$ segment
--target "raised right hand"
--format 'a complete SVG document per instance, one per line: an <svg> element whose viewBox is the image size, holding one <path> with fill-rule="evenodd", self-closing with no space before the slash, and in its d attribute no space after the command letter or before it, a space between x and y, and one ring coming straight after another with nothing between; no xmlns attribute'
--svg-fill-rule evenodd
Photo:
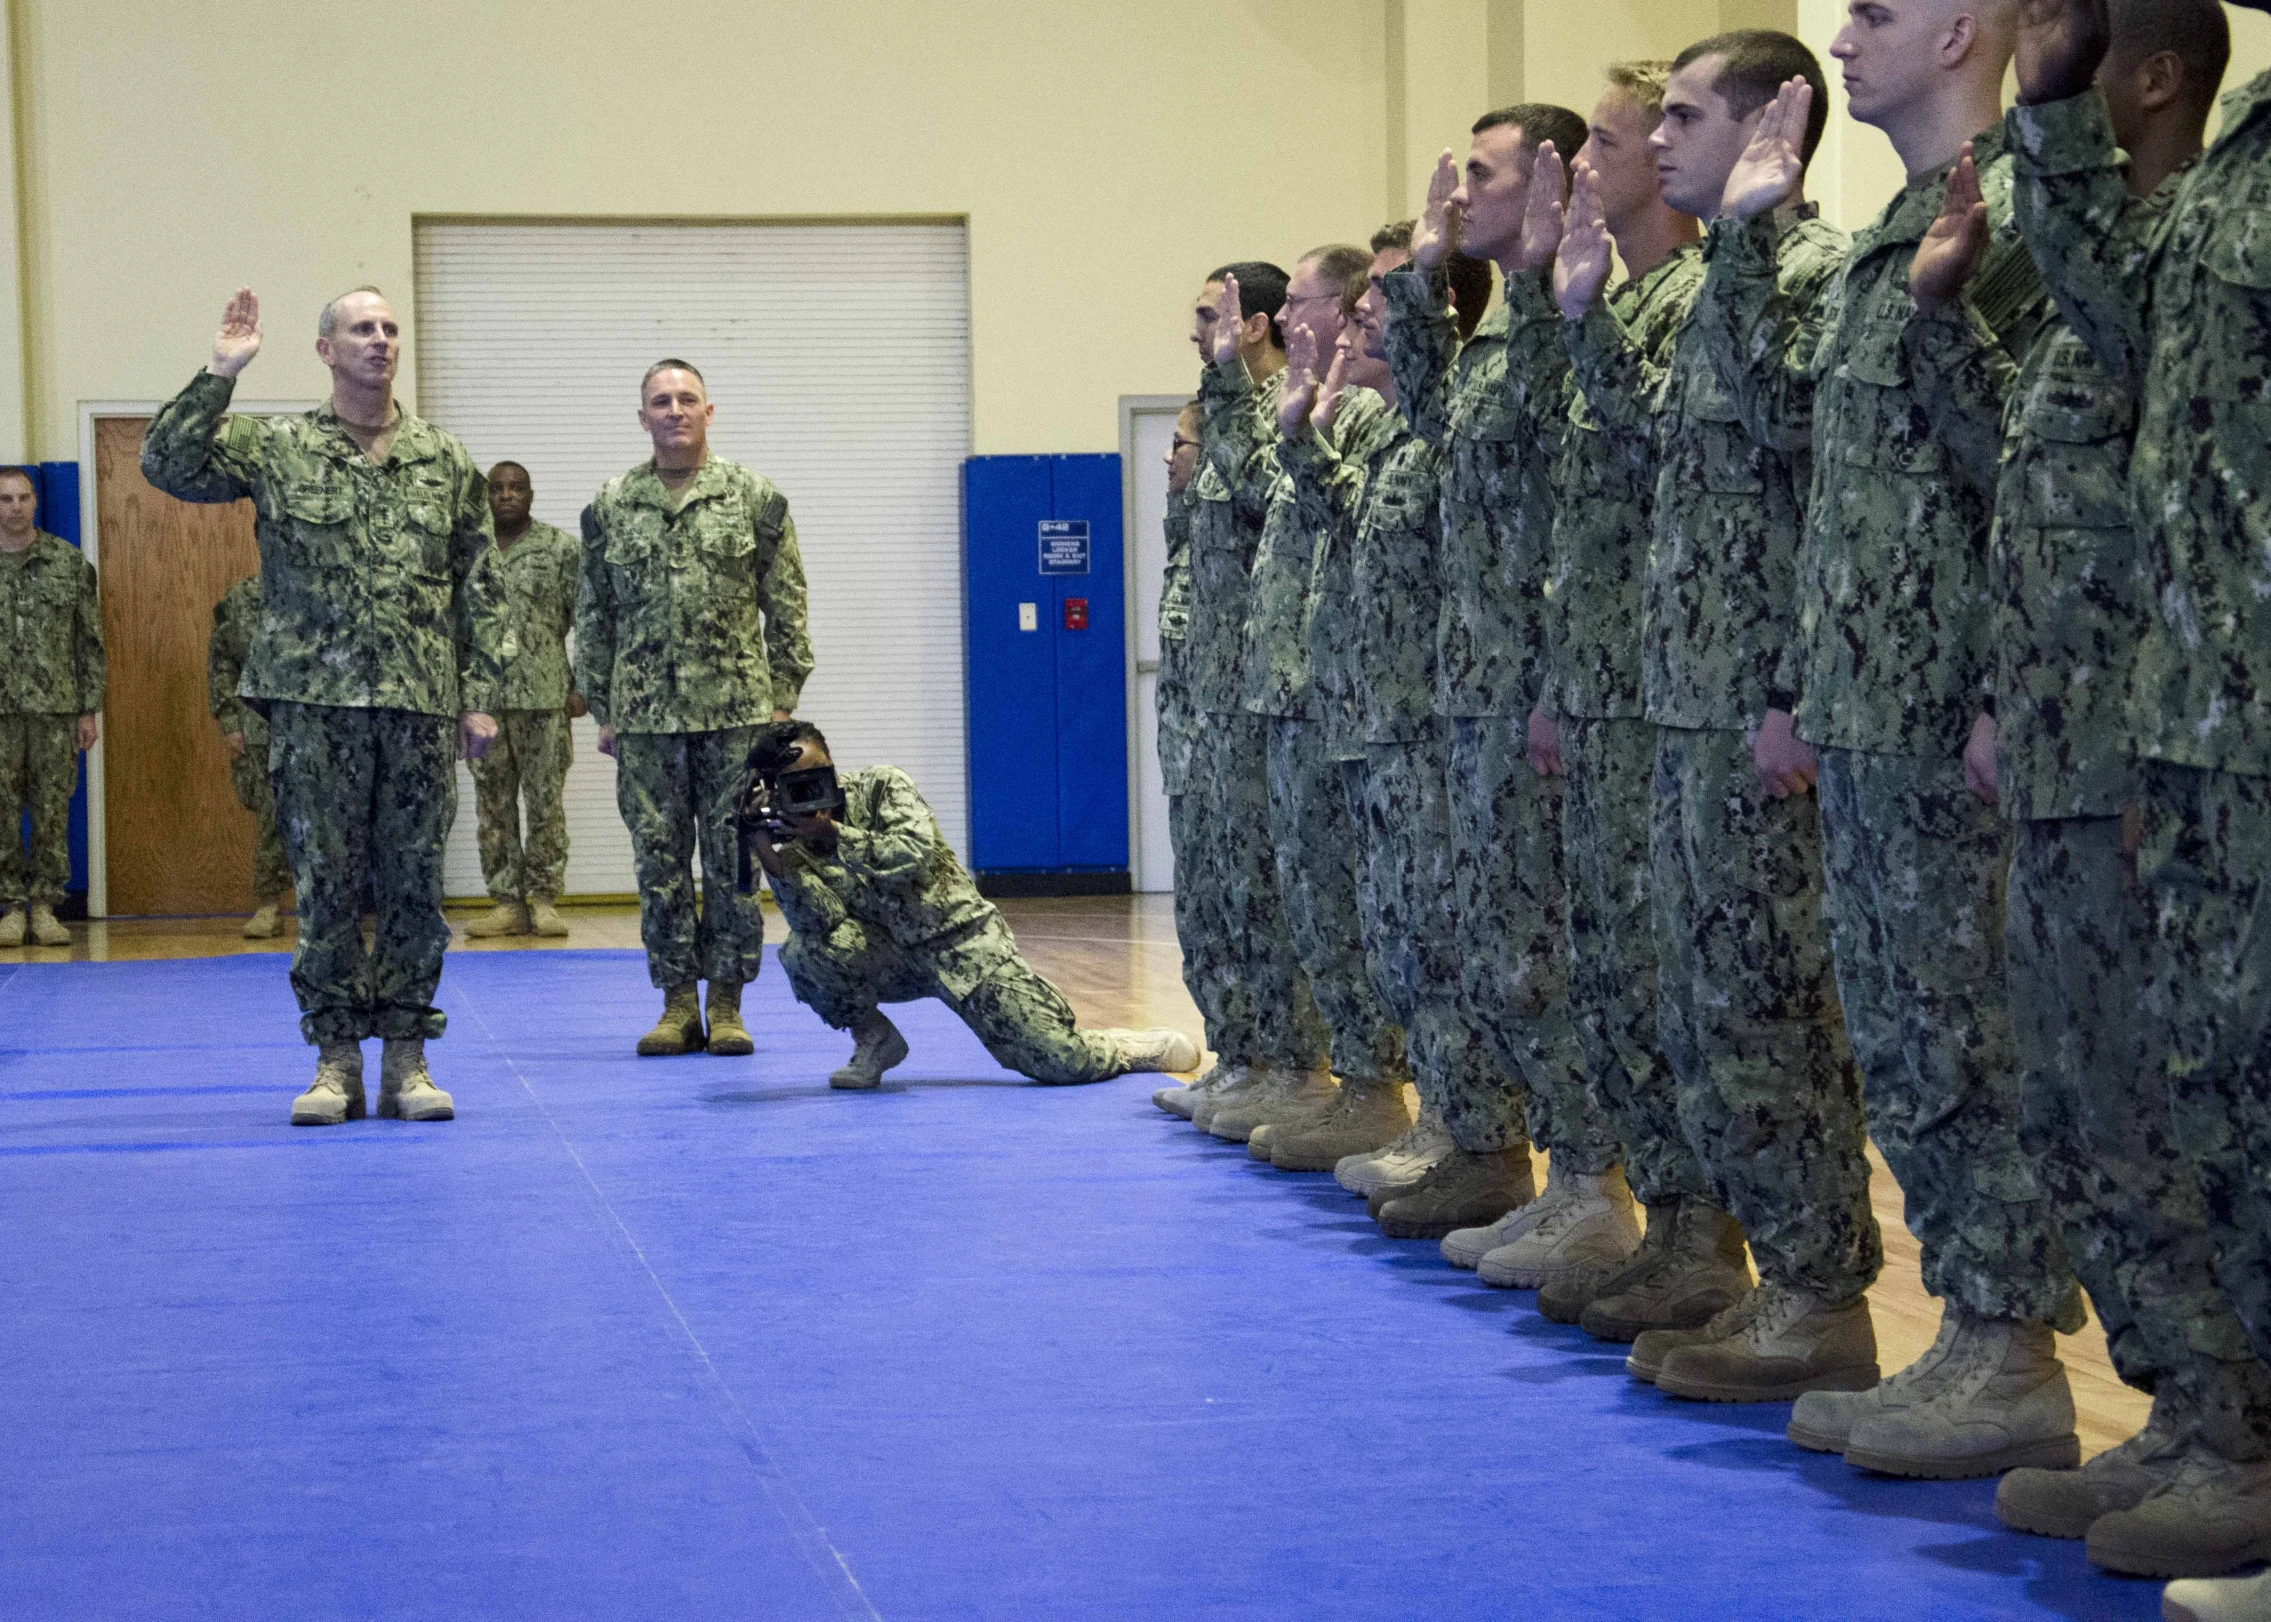
<svg viewBox="0 0 2271 1622"><path fill-rule="evenodd" d="M1445 148L1430 179L1426 202L1419 220L1414 229L1411 246L1413 260L1424 271L1431 272L1439 268L1448 254L1459 247L1463 212L1451 201L1461 181L1453 151Z"/></svg>
<svg viewBox="0 0 2271 1622"><path fill-rule="evenodd" d="M214 344L209 370L213 375L228 378L238 376L260 351L262 336L258 300L249 288L238 288L226 308Z"/></svg>
<svg viewBox="0 0 2271 1622"><path fill-rule="evenodd" d="M1217 301L1215 321L1212 330L1212 350L1209 358L1216 367L1225 367L1239 360L1244 319L1238 281L1234 274L1225 274Z"/></svg>
<svg viewBox="0 0 2271 1622"><path fill-rule="evenodd" d="M1572 165L1573 178L1561 242L1555 259L1554 294L1557 305L1567 320L1580 321L1599 298L1612 269L1612 245L1594 171L1586 155L1581 151Z"/></svg>
<svg viewBox="0 0 2271 1622"><path fill-rule="evenodd" d="M1812 86L1802 77L1786 81L1764 112L1747 147L1730 174L1722 197L1722 215L1746 221L1772 211L1797 193L1804 174L1803 146L1812 99Z"/></svg>
<svg viewBox="0 0 2271 1622"><path fill-rule="evenodd" d="M1314 332L1302 325L1289 324L1287 331L1287 364L1283 375L1277 417L1279 433L1285 439L1296 439L1305 433L1320 385L1316 370L1317 350Z"/></svg>
<svg viewBox="0 0 2271 1622"><path fill-rule="evenodd" d="M224 733L223 742L228 754L232 759L241 757L245 754L247 747L245 735L240 731Z"/></svg>
<svg viewBox="0 0 2271 1622"><path fill-rule="evenodd" d="M1353 322L1344 326L1331 363L1320 387L1316 403L1310 413L1310 426L1319 434L1329 434L1345 391L1349 366L1356 345L1361 342L1360 330Z"/></svg>
<svg viewBox="0 0 2271 1622"><path fill-rule="evenodd" d="M2020 102L2034 104L2068 99L2085 91L2093 82L2111 41L2107 0L2022 0L2014 61Z"/></svg>

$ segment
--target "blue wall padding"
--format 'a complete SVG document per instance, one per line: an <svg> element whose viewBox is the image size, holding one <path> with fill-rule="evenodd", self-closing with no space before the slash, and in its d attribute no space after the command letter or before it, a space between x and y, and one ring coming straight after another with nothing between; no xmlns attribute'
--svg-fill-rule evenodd
<svg viewBox="0 0 2271 1622"><path fill-rule="evenodd" d="M964 464L967 695L972 866L982 871L1124 871L1128 865L1125 594L1120 469L1118 455L972 457ZM1084 576L1041 573L1039 525L1046 520L1079 520L1089 524L1090 567ZM1089 617L1085 630L1066 629L1066 604L1085 598ZM1035 606L1035 629L1020 629L1019 605Z"/></svg>

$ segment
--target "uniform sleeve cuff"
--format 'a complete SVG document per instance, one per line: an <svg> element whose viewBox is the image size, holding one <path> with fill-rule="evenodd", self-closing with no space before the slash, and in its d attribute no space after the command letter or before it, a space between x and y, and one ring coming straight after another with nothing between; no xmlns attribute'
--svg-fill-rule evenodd
<svg viewBox="0 0 2271 1622"><path fill-rule="evenodd" d="M2111 123L2100 91L2095 86L2082 94L2058 101L2013 107L2007 116L2011 144L2022 164L2044 176L2080 173L2111 167L2116 160L2116 144Z"/></svg>

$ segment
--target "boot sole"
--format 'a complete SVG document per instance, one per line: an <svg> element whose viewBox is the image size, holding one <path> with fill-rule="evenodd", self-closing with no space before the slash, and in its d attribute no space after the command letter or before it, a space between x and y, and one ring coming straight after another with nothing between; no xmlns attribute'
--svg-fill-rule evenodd
<svg viewBox="0 0 2271 1622"><path fill-rule="evenodd" d="M1163 1093L1154 1095L1152 1101L1162 1112L1180 1120L1189 1121L1198 1101L1177 1097L1174 1091L1163 1089Z"/></svg>
<svg viewBox="0 0 2271 1622"><path fill-rule="evenodd" d="M690 1041L686 1038L657 1040L651 1037L641 1037L636 1048L637 1055L642 1057L679 1056L698 1051L706 1051L706 1037L699 1037Z"/></svg>
<svg viewBox="0 0 2271 1622"><path fill-rule="evenodd" d="M1847 1455L1848 1438L1801 1427L1794 1421L1786 1428L1786 1439L1795 1446L1807 1451L1824 1454Z"/></svg>
<svg viewBox="0 0 2271 1622"><path fill-rule="evenodd" d="M378 1117L384 1119L396 1119L413 1123L424 1122L447 1121L454 1119L454 1105L446 1105L438 1107L427 1106L413 1112L404 1112L398 1104L382 1099L376 1111Z"/></svg>
<svg viewBox="0 0 2271 1622"><path fill-rule="evenodd" d="M1715 1305L1669 1318L1644 1320L1604 1316L1595 1321L1580 1321L1582 1327L1589 1336L1608 1343L1630 1344L1643 1333L1655 1329L1684 1330L1701 1328L1722 1310L1741 1297L1732 1297ZM1586 1305L1588 1311L1599 1301L1607 1297L1597 1297Z"/></svg>
<svg viewBox="0 0 2271 1622"><path fill-rule="evenodd" d="M2070 1436L2012 1446L1998 1453L1971 1459L1951 1460L1906 1459L1896 1455L1872 1453L1862 1449L1849 1449L1843 1454L1849 1466L1885 1475L1918 1480L1965 1480L2000 1475L2011 1470L2032 1467L2056 1470L2076 1469L2081 1461L2078 1437Z"/></svg>
<svg viewBox="0 0 2271 1622"><path fill-rule="evenodd" d="M2271 1538L2261 1539L2223 1557L2170 1551L2156 1548L2134 1548L2119 1546L2115 1538L2088 1537L2087 1559L2103 1570L2158 1579L2209 1578L2228 1575L2245 1567L2271 1559Z"/></svg>
<svg viewBox="0 0 2271 1622"><path fill-rule="evenodd" d="M713 1056L735 1057L754 1055L754 1040L745 1035L737 1038L729 1037L722 1040L714 1035L706 1045L706 1051Z"/></svg>
<svg viewBox="0 0 2271 1622"><path fill-rule="evenodd" d="M1486 1257L1477 1269L1481 1281L1495 1287L1534 1290L1590 1271L1604 1278L1621 1269L1630 1257L1607 1263L1568 1264L1553 1266L1488 1266Z"/></svg>
<svg viewBox="0 0 2271 1622"><path fill-rule="evenodd" d="M1866 1391L1880 1382L1881 1375L1874 1362L1863 1369L1858 1367L1759 1386L1721 1384L1712 1382L1673 1379L1668 1384L1660 1368L1654 1382L1658 1389L1669 1395L1689 1400L1728 1404L1759 1404L1791 1401L1810 1391Z"/></svg>

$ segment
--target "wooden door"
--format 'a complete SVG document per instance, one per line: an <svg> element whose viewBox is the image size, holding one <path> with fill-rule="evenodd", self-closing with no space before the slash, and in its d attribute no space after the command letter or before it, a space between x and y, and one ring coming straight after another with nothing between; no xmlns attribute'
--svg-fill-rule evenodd
<svg viewBox="0 0 2271 1622"><path fill-rule="evenodd" d="M233 797L226 752L207 709L206 667L213 606L229 587L258 568L251 502L207 507L176 501L145 482L138 459L148 419L120 417L95 422L95 492L100 538L99 560L110 677L105 719L105 825L109 914L115 916L242 914L251 911L253 821Z"/></svg>

